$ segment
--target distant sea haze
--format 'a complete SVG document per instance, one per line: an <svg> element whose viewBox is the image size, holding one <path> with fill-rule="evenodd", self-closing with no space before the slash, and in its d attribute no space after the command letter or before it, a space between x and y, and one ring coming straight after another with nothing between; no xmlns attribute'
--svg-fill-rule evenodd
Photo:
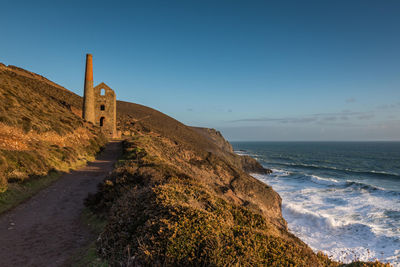
<svg viewBox="0 0 400 267"><path fill-rule="evenodd" d="M265 167L272 169L274 173L270 175L252 175L260 180L272 186L282 197L282 208L283 216L287 221L290 230L316 251L321 250L336 260L347 262L357 259L364 260L378 260L400 266L400 142L232 142L236 153L249 155L254 157Z"/></svg>

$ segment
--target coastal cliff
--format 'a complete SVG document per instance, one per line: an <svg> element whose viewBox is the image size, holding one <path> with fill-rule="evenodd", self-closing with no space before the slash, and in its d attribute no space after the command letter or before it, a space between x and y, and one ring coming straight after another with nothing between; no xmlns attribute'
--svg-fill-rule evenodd
<svg viewBox="0 0 400 267"><path fill-rule="evenodd" d="M194 127L190 127L198 133L212 142L227 154L234 154L233 148L231 144L226 140L224 138L220 132L214 129L210 128ZM267 174L272 173L272 171L263 167L258 161L251 157L246 155L242 155L238 157L236 155L232 155L233 158L238 159L234 164L241 166L244 171L250 173L254 173Z"/></svg>
<svg viewBox="0 0 400 267"><path fill-rule="evenodd" d="M173 265L187 266L209 265L324 266L340 266L320 253L316 254L303 242L288 231L286 223L281 214L281 198L271 187L252 177L249 172L270 173L251 157L235 155L231 146L218 131L212 129L189 127L158 111L141 105L117 100L118 128L123 134L124 155L115 167L114 171L99 185L97 193L86 198L86 204L92 213L103 220L104 226L96 242L97 254L105 264L110 266ZM9 185L22 183L33 178L37 179L54 169L68 169L78 162L93 156L106 141L97 127L81 119L82 98L39 75L16 67L0 65L0 190L5 191ZM377 263L370 263L366 266L382 266Z"/></svg>
<svg viewBox="0 0 400 267"><path fill-rule="evenodd" d="M216 138L216 131L189 127L155 110L141 105L124 102L119 102L118 111L120 130L127 135L124 144L124 157L113 173L99 187L99 192L88 197L86 203L92 211L107 220L107 225L100 235L97 243L98 251L103 259L112 265L229 265L233 264L248 265L266 264L272 266L318 266L331 264L330 260L321 254L317 255L302 241L289 232L281 213L281 198L272 188L249 175L246 170L268 172L252 158L235 155L221 135Z"/></svg>
<svg viewBox="0 0 400 267"><path fill-rule="evenodd" d="M198 133L207 138L210 140L221 149L227 152L234 153L233 148L231 144L227 141L224 138L220 132L216 130L211 128L195 127L190 127Z"/></svg>

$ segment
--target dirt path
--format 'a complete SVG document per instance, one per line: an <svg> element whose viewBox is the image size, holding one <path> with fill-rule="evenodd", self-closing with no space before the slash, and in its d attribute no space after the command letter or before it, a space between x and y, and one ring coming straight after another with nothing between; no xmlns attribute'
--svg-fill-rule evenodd
<svg viewBox="0 0 400 267"><path fill-rule="evenodd" d="M64 175L49 187L43 190L26 202L0 217L0 266L60 266L81 248L90 242L93 237L88 228L80 222L80 216L84 207L83 201L89 192L95 192L97 184L103 180L113 169L113 165L122 152L121 142L113 141L108 144L104 152L99 156L97 160L80 169Z"/></svg>

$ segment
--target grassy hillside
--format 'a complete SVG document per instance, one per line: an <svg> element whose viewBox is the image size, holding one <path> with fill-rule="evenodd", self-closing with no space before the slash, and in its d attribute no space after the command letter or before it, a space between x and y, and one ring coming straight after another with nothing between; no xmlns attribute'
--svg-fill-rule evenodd
<svg viewBox="0 0 400 267"><path fill-rule="evenodd" d="M85 122L78 116L80 112L78 108L80 97L36 74L14 67L7 67L0 64L0 192L6 191L9 186L26 182L27 180L47 175L52 170L66 170L94 156L105 143L105 139L93 125Z"/></svg>

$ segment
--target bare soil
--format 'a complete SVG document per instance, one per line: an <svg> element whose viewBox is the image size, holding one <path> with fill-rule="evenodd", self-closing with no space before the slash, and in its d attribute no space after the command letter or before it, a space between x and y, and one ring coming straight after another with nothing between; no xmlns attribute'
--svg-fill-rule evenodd
<svg viewBox="0 0 400 267"><path fill-rule="evenodd" d="M96 192L97 184L103 180L112 170L115 162L122 152L121 141L111 141L95 161L82 168L63 175L56 182L16 208L0 216L0 266L61 266L81 248L88 244L95 238L88 227L82 223L80 217L84 207L83 202L88 194Z"/></svg>

